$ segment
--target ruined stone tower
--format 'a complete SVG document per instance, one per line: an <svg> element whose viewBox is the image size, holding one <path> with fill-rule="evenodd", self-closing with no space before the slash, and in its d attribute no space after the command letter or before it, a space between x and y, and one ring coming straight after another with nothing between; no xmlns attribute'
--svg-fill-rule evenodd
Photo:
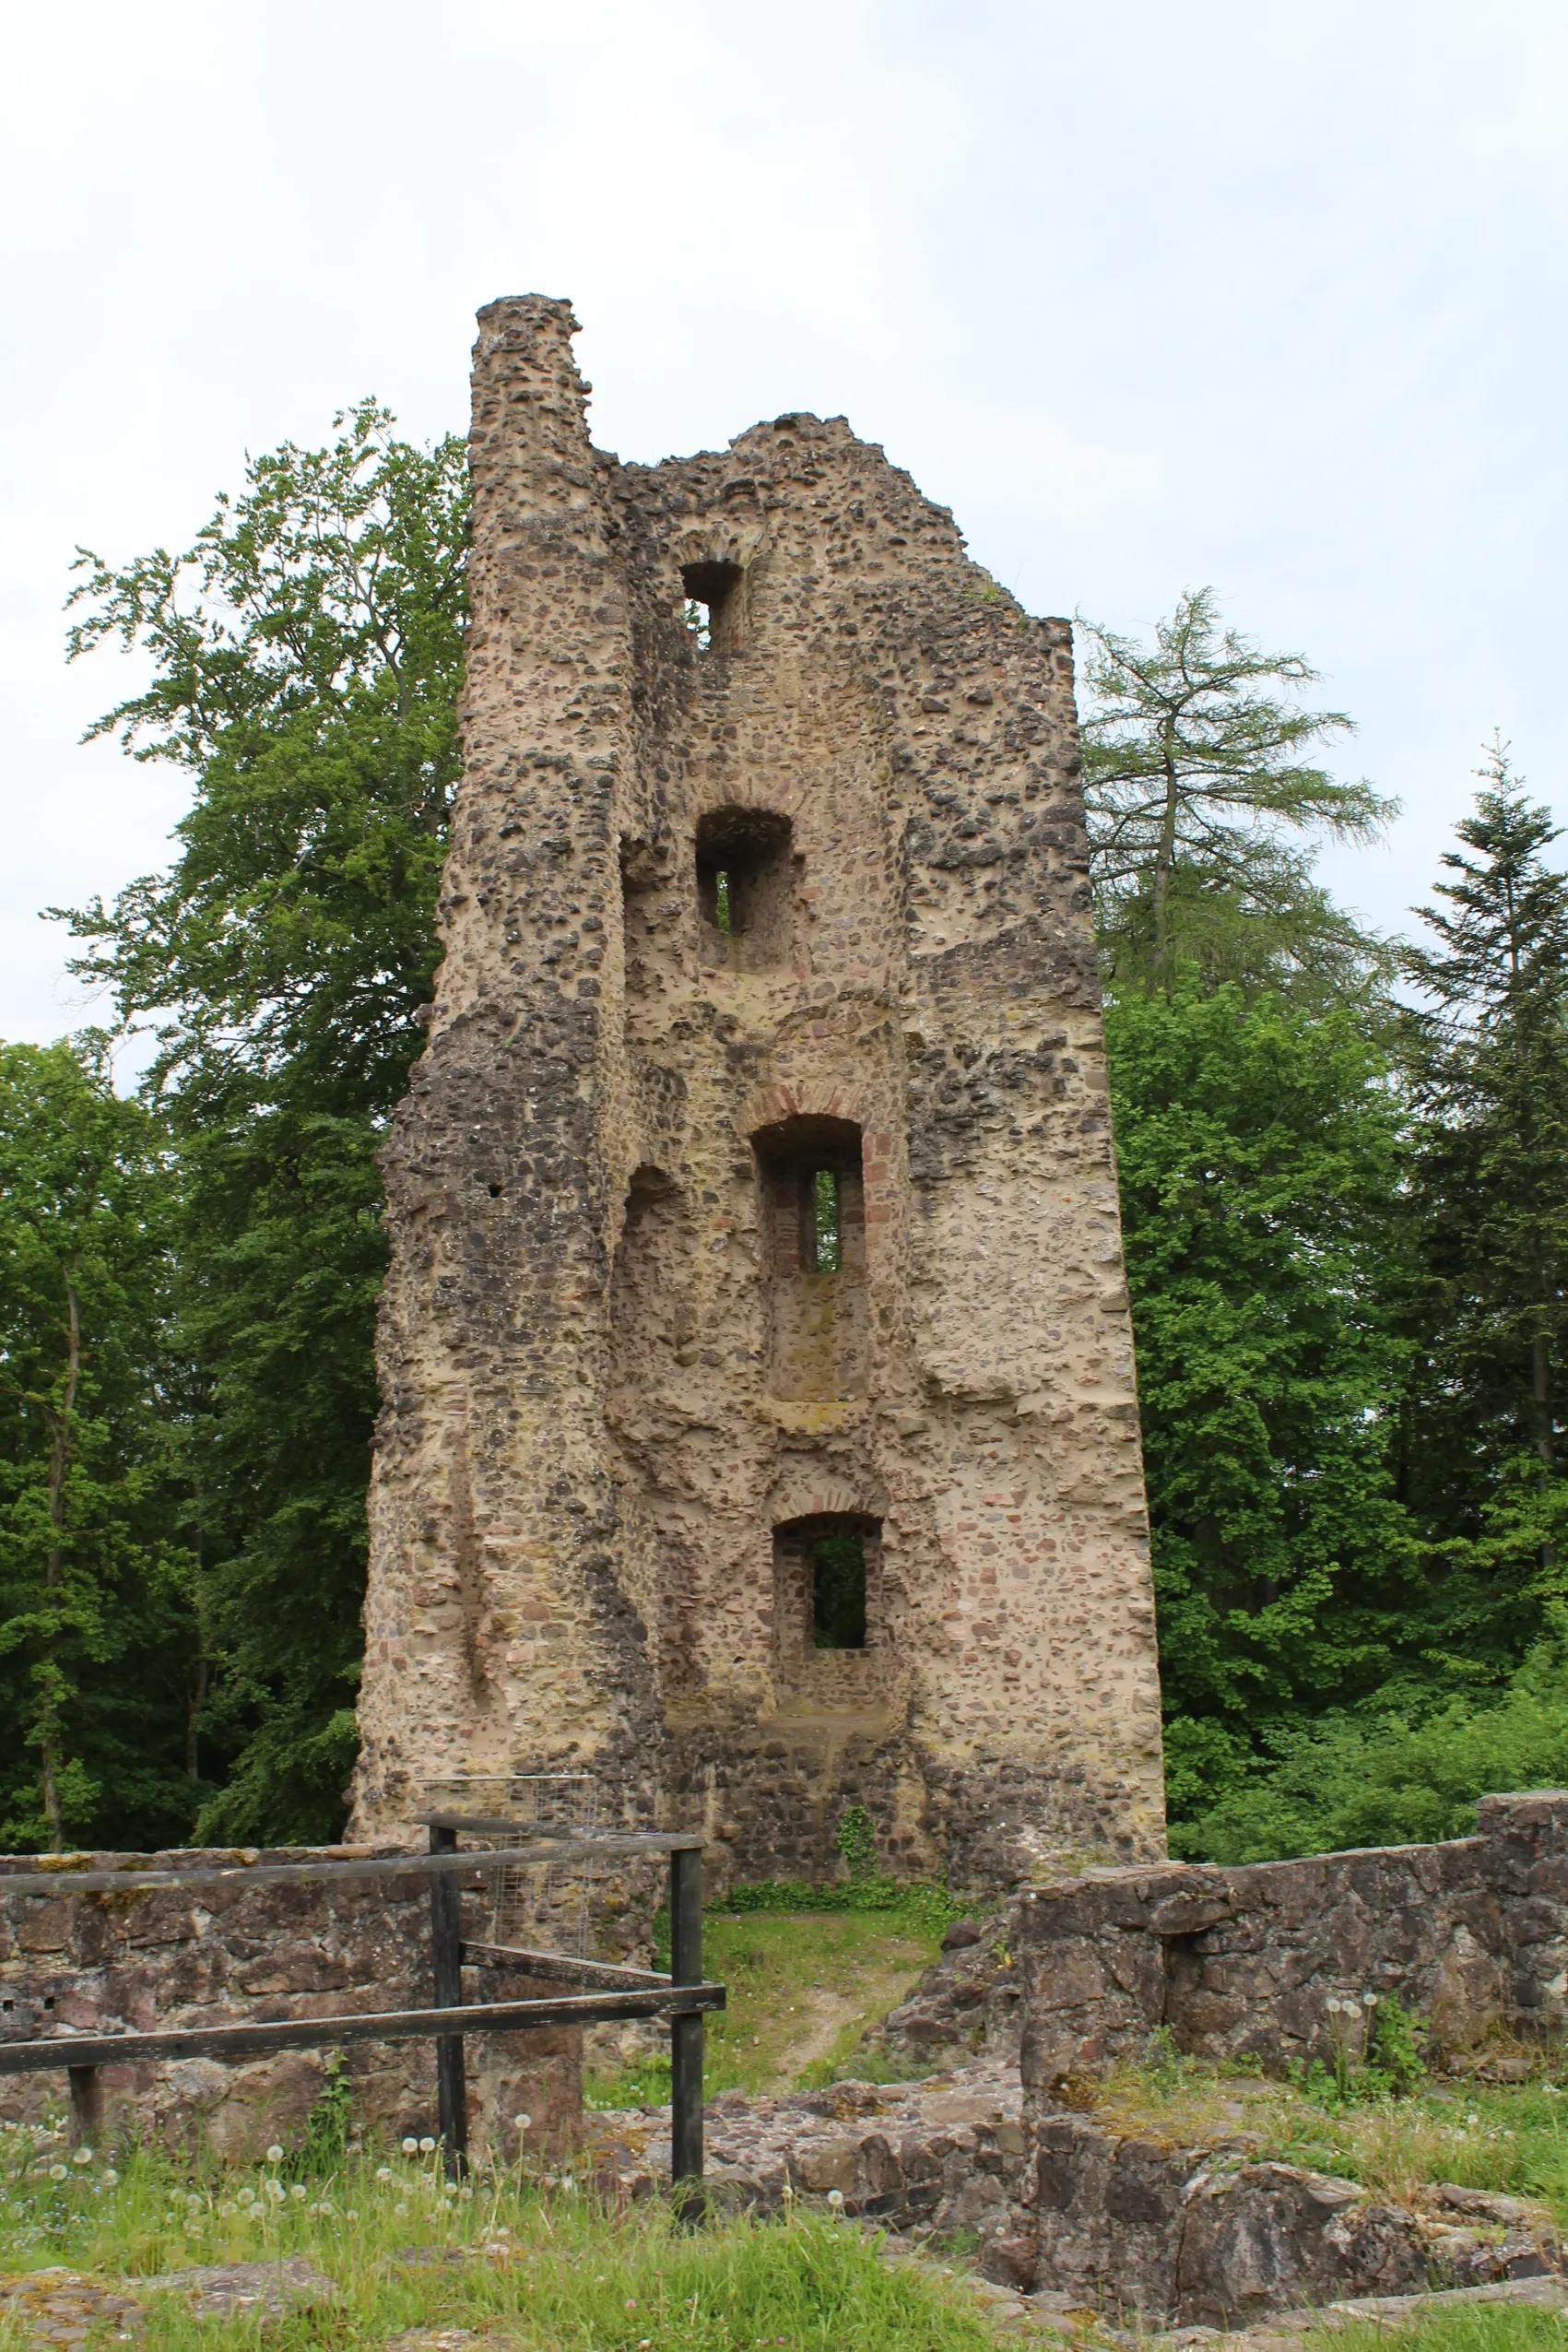
<svg viewBox="0 0 1568 2352"><path fill-rule="evenodd" d="M839 419L780 416L714 455L624 467L590 444L566 303L528 296L483 310L474 371L472 620L465 716L466 759L441 903L445 951L426 1051L385 1153L394 1253L383 1307L358 1823L393 1829L429 1785L458 1773L593 1771L603 1818L705 1826L722 1873L742 1877L829 1872L845 1810L866 1808L885 1865L1004 1879L1041 1850L1162 1851L1157 1665L1132 1360L1087 892L1068 625L1032 619L966 556L953 520Z"/></svg>

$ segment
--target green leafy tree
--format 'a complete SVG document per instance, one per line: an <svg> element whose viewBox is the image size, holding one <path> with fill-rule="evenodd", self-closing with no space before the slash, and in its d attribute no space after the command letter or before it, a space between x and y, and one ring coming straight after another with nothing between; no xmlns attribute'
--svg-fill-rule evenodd
<svg viewBox="0 0 1568 2352"><path fill-rule="evenodd" d="M1334 1710L1318 1722L1281 1732L1272 1741L1267 1771L1235 1780L1184 1833L1186 1853L1232 1864L1365 1846L1424 1842L1468 1835L1475 1827L1477 1797L1492 1791L1563 1786L1568 1778L1568 1621L1558 1607L1550 1612L1546 1630L1500 1693L1437 1693L1419 1714L1376 1698L1351 1711Z"/></svg>
<svg viewBox="0 0 1568 2352"><path fill-rule="evenodd" d="M69 647L73 659L112 641L151 660L152 683L106 714L90 733L116 733L137 759L173 762L194 787L171 868L68 917L88 948L75 968L110 987L124 1022L158 1024L148 1093L163 1105L182 1164L179 1316L197 1392L191 1453L200 1489L203 1599L220 1665L205 1707L209 1731L239 1748L230 1785L203 1814L203 1836L330 1837L354 1748L375 1302L385 1260L376 1149L419 1046L436 958L434 904L459 760L455 720L465 624L466 478L460 441L422 450L395 436L389 413L368 402L336 420L336 439L317 451L288 444L250 463L242 495L225 499L185 554L159 550L119 568L84 552Z"/></svg>
<svg viewBox="0 0 1568 2352"><path fill-rule="evenodd" d="M70 1046L0 1046L0 1701L10 1735L0 1746L0 1838L9 1849L63 1848L69 1838L156 1844L187 1835L200 1790L191 1729L201 1673L201 1634L184 1527L190 1514L176 1367L167 1345L173 1198L167 1156L154 1121L139 1105L116 1099L100 1059Z"/></svg>
<svg viewBox="0 0 1568 2352"><path fill-rule="evenodd" d="M1377 1685L1399 1661L1415 1547L1388 1469L1388 1421L1400 1398L1404 1354L1381 1309L1401 1164L1400 1114L1383 1060L1352 1010L1321 1011L1227 985L1208 995L1192 977L1169 993L1128 994L1108 1012L1113 1094L1153 1543L1173 1814L1179 1819L1208 1802L1277 1732Z"/></svg>
<svg viewBox="0 0 1568 2352"><path fill-rule="evenodd" d="M1299 654L1268 654L1220 621L1213 590L1186 591L1148 646L1093 624L1079 624L1092 649L1085 668L1084 785L1097 919L1104 958L1114 987L1169 985L1182 964L1197 966L1210 981L1277 986L1295 973L1312 973L1341 990L1360 984L1379 952L1313 880L1307 836L1371 840L1396 809L1364 782L1340 783L1305 756L1318 744L1352 727L1344 713L1302 708L1297 698L1318 676Z"/></svg>

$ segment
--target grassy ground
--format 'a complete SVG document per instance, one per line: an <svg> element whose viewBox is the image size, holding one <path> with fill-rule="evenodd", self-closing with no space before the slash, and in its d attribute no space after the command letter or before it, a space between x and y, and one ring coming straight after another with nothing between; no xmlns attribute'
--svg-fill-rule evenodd
<svg viewBox="0 0 1568 2352"><path fill-rule="evenodd" d="M437 2327L483 2329L487 2345L532 2352L754 2352L761 2346L818 2352L986 2352L996 2340L973 2307L925 2273L887 2269L855 2228L813 2216L767 2226L737 2219L686 2232L657 2208L607 2213L570 2177L490 2177L454 2195L430 2153L348 2159L336 2169L292 2177L281 2164L243 2170L183 2169L157 2156L66 2164L62 2148L9 2128L0 2133L0 2274L60 2264L109 2280L143 2278L190 2265L303 2255L337 2284L337 2300L265 2329L272 2351L381 2346L404 2329ZM257 2321L195 2321L173 2296L150 2301L147 2342L169 2352L261 2345L265 2334ZM410 2265L400 2255L472 2248L473 2259ZM27 2341L0 2326L0 2345Z"/></svg>
<svg viewBox="0 0 1568 2352"><path fill-rule="evenodd" d="M1388 2329L1370 2324L1354 2326L1314 2338L1312 2352L1390 2352L1391 2344L1400 2352L1562 2352L1568 2334L1564 2315L1545 2310L1491 2305L1433 2314L1390 2335Z"/></svg>
<svg viewBox="0 0 1568 2352"><path fill-rule="evenodd" d="M1413 2097L1339 2106L1307 2098L1290 2086L1231 2076L1179 2060L1173 2065L1122 2069L1084 2092L1084 2104L1117 2129L1150 2131L1179 2145L1232 2130L1262 2134L1262 2155L1360 2181L1370 2190L1401 2199L1423 2183L1439 2181L1544 2200L1561 2226L1568 2227L1568 2091L1550 2079L1503 2087L1433 2080Z"/></svg>
<svg viewBox="0 0 1568 2352"><path fill-rule="evenodd" d="M941 1926L914 1913L891 1912L711 1915L703 1922L705 1971L728 1988L728 2008L708 2021L706 2082L709 2094L732 2087L754 2093L818 2086L854 2074L868 2079L886 2079L886 2065L859 2048L866 2029L905 1996L939 1952ZM649 2104L668 2097L668 2059L655 2057L589 2082L586 2094L595 2106Z"/></svg>

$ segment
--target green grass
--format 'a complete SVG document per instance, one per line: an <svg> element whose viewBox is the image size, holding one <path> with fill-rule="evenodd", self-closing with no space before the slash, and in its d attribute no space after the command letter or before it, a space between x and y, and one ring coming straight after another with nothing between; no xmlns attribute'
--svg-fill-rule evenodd
<svg viewBox="0 0 1568 2352"><path fill-rule="evenodd" d="M942 1928L922 1905L906 1909L819 1911L799 1916L762 1909L737 1916L710 1914L704 1921L704 1972L727 1987L729 2006L708 2022L706 2083L709 2095L732 2087L752 2093L817 2086L854 2074L867 2079L891 2079L886 2062L861 2048L866 2030L908 1992L939 1952ZM615 2074L593 2078L586 2086L589 2102L601 2108L662 2103L669 2095L668 2058L652 2055Z"/></svg>
<svg viewBox="0 0 1568 2352"><path fill-rule="evenodd" d="M1315 2352L1562 2352L1568 2342L1568 2315L1527 2306L1483 2305L1434 2312L1400 2326L1397 2334L1371 2323L1352 2325L1312 2336Z"/></svg>
<svg viewBox="0 0 1568 2352"><path fill-rule="evenodd" d="M1081 2104L1116 2132L1150 2133L1173 2145L1197 2144L1241 2130L1260 2135L1260 2155L1358 2181L1373 2192L1404 2200L1423 2184L1444 2182L1543 2201L1559 2225L1568 2228L1568 2088L1544 2075L1527 2083L1502 2086L1430 2078L1412 2096L1369 2098L1348 2104L1315 2098L1302 2087L1225 2072L1188 2058L1163 2053L1142 2066L1121 2066L1080 2086Z"/></svg>
<svg viewBox="0 0 1568 2352"><path fill-rule="evenodd" d="M1421 2182L1438 2181L1543 2200L1560 2225L1568 2225L1568 2092L1547 2081L1505 2086L1433 2085L1421 2095L1334 2113L1303 2101L1276 2108L1269 2152L1286 2160L1361 2181L1369 2188L1401 2196Z"/></svg>
<svg viewBox="0 0 1568 2352"><path fill-rule="evenodd" d="M62 2149L10 2126L0 2133L0 2269L14 2273L58 2263L115 2281L201 2263L303 2254L339 2286L338 2300L265 2329L271 2352L384 2346L387 2336L419 2325L481 2328L498 2346L538 2347L538 2352L755 2352L761 2346L809 2352L984 2352L996 2340L973 2307L929 2274L885 2267L856 2228L813 2216L768 2224L736 2218L685 2231L658 2205L611 2212L569 2175L512 2173L477 2178L468 2193L451 2194L431 2155L350 2157L337 2170L290 2180L281 2165L218 2170L141 2151L109 2167L100 2154L55 2181ZM169 2352L262 2344L265 2333L256 2320L195 2322L178 2298L150 2299L147 2341ZM414 2248L475 2248L475 2258L447 2266L405 2268L394 2257Z"/></svg>

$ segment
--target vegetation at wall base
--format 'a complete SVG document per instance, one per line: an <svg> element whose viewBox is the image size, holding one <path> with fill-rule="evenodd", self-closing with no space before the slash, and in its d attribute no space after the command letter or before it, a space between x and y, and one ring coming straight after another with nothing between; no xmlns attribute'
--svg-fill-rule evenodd
<svg viewBox="0 0 1568 2352"><path fill-rule="evenodd" d="M911 1922L941 1932L957 1919L965 1915L968 1905L944 1885L927 1881L903 1881L881 1875L831 1882L764 1881L733 1886L708 1908L717 1914L862 1912L904 1915Z"/></svg>

